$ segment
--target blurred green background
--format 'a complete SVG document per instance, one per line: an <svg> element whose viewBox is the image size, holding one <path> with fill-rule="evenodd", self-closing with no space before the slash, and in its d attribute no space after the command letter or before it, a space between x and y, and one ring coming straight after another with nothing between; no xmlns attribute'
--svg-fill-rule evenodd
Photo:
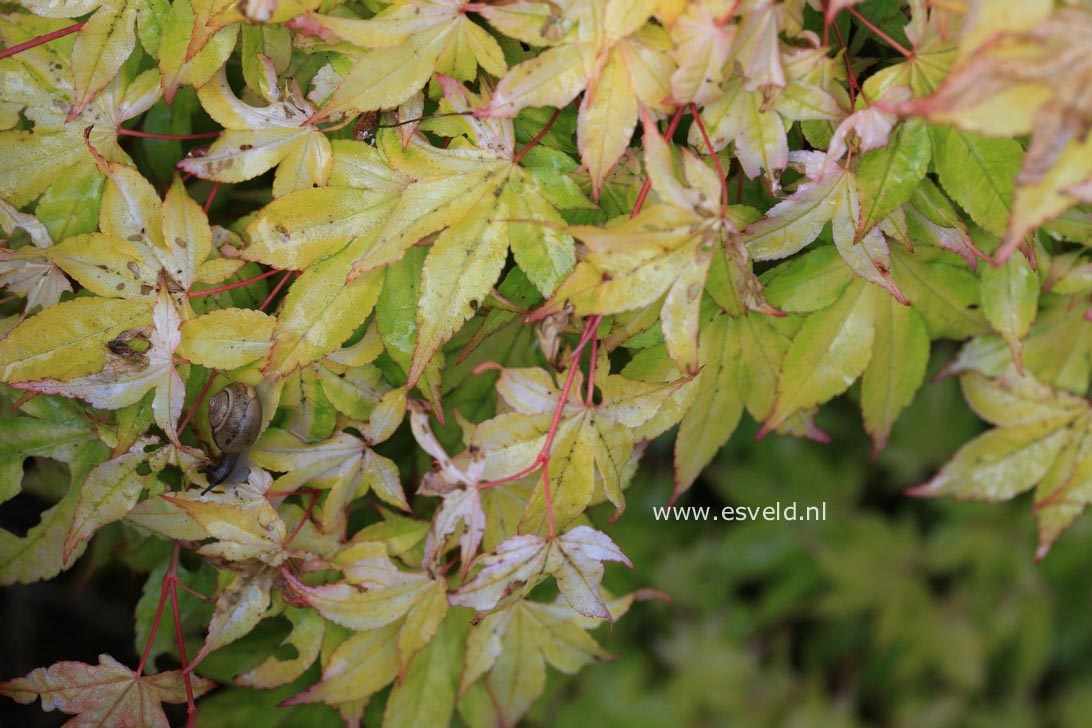
<svg viewBox="0 0 1092 728"><path fill-rule="evenodd" d="M901 490L925 481L960 445L984 427L963 403L957 380L927 383L895 428L889 447L873 461L854 404L843 399L823 408L817 422L834 438L830 446L776 437L754 443L755 425L743 426L681 505L771 505L795 500L801 505L827 503L826 522L667 522L654 520L651 508L664 504L670 493L670 441L654 443L628 496L627 512L607 529L634 562L634 572L611 565L605 583L617 593L646 586L666 591L673 603L640 602L610 630L601 627L595 634L618 658L613 663L589 666L575 680L552 674L546 698L527 723L537 726L643 726L837 728L892 726L919 728L1082 727L1092 725L1092 622L1089 618L1092 523L1081 519L1039 564L1034 563L1035 527L1028 497L1001 505L907 498Z"/></svg>

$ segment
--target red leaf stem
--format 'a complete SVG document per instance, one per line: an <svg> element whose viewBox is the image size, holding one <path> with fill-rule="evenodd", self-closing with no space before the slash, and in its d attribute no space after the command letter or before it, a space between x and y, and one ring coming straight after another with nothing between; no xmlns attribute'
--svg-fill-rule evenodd
<svg viewBox="0 0 1092 728"><path fill-rule="evenodd" d="M0 59L6 58L17 54L21 52L64 36L77 32L85 25L86 20L37 37L25 42L0 51Z"/></svg>

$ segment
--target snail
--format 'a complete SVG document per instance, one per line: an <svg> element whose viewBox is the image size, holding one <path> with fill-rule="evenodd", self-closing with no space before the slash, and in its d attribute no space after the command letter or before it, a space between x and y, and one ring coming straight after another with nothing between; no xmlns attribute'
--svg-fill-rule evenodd
<svg viewBox="0 0 1092 728"><path fill-rule="evenodd" d="M234 382L227 386L210 399L208 406L208 415L214 442L221 451L220 458L205 468L209 486L203 491L203 495L228 478L236 467L242 454L256 441L262 427L262 409L259 397L255 389L249 385L241 382Z"/></svg>

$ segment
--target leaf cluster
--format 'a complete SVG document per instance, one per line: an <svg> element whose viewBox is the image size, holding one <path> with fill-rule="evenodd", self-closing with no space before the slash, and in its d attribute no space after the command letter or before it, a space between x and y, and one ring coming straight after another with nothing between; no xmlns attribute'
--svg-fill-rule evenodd
<svg viewBox="0 0 1092 728"><path fill-rule="evenodd" d="M212 679L244 689L284 690L283 707L325 704L350 726L381 709L383 725L516 725L545 690L548 665L566 674L611 656L587 633L656 593L603 589L606 562L633 563L590 515L601 504L623 518L629 487L649 445L674 428L672 502L691 487L748 415L758 434L829 441L815 418L822 404L848 393L878 454L922 386L934 341L962 342L945 374L960 377L969 407L997 428L970 441L915 494L1003 500L1035 487L1040 558L1092 497L1088 244L1092 244L1092 116L1087 101L1092 11L1080 2L981 0L958 4L887 0L596 0L584 1L344 0L24 0L0 16L0 230L0 383L0 502L34 489L33 470L55 460L69 475L39 523L22 535L0 529L0 584L35 582L72 567L99 533L111 533L151 575L137 611L140 665L60 663L0 685L1 693L90 721L163 725L161 702L185 702L191 725ZM230 454L206 403L233 381L253 387L256 441ZM206 469L226 454L239 460L227 483L207 493ZM274 622L291 628L255 660L246 647Z"/></svg>

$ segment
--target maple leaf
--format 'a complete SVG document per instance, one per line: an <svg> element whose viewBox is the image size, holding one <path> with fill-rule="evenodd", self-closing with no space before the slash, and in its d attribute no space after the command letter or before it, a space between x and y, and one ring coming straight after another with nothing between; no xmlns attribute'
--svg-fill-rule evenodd
<svg viewBox="0 0 1092 728"><path fill-rule="evenodd" d="M204 315L191 318L181 324L178 354L190 362L211 369L229 371L266 358L271 348L276 319L260 311L236 308L216 309Z"/></svg>
<svg viewBox="0 0 1092 728"><path fill-rule="evenodd" d="M477 426L471 442L483 455L485 465L482 476L490 480L508 479L528 470L544 447L557 408L562 412L549 456L557 465L549 470L553 517L557 527L561 529L583 512L601 486L603 495L620 514L625 505L622 488L629 475L628 468L637 440L653 437L672 425L682 413L679 403L687 400L692 379L684 377L670 382L642 382L611 374L596 379L604 399L599 404L589 403L581 396L579 382L570 389L568 401L560 402L561 394L546 371L539 369L505 369L497 382L497 391L515 411L499 415ZM528 501L519 524L520 533L547 533L549 523L544 489L540 481Z"/></svg>
<svg viewBox="0 0 1092 728"><path fill-rule="evenodd" d="M908 405L924 378L929 349L926 323L917 311L879 293L879 289L845 272L836 273L837 259L830 248L815 250L779 272L786 277L768 285L772 299L788 311L814 311L805 320L785 352L772 408L760 431L761 436L787 422L790 417L845 391L857 378L863 375L861 406L868 432L872 435L875 450L882 449L897 414ZM951 304L956 311L962 310L958 299ZM784 291L791 297L781 300Z"/></svg>
<svg viewBox="0 0 1092 728"><path fill-rule="evenodd" d="M391 4L373 18L362 20L350 17L310 14L298 18L293 25L309 33L340 38L355 46L369 49L360 56L321 111L325 117L350 110L365 111L398 106L419 91L435 72L463 81L473 80L479 65L497 78L506 74L507 68L502 50L495 39L468 17L469 3L464 0L400 0Z"/></svg>
<svg viewBox="0 0 1092 728"><path fill-rule="evenodd" d="M817 238L827 223L831 224L835 244L847 265L861 278L886 289L901 303L909 303L891 275L891 258L886 239L879 227L873 227L858 238L861 208L855 173L836 165L831 169L824 155L813 152L792 152L792 159L804 164L807 181L801 182L793 194L769 210L765 218L749 226L743 232L750 255L756 260L780 259L792 255Z"/></svg>
<svg viewBox="0 0 1092 728"><path fill-rule="evenodd" d="M170 104L181 86L190 85L198 88L204 86L225 63L235 47L239 31L238 24L227 25L212 32L197 14L207 10L210 3L206 0L178 0L172 2L166 17L155 32L141 33L141 41L147 51L158 59L163 97Z"/></svg>
<svg viewBox="0 0 1092 728"><path fill-rule="evenodd" d="M202 496L200 488L144 500L125 516L128 521L172 539L191 541L214 540L201 546L197 551L205 556L235 562L244 562L253 559L272 566L280 566L287 557L285 544L288 528L266 495L272 482L270 475L263 470L251 467L246 483L237 483L226 493L211 492Z"/></svg>
<svg viewBox="0 0 1092 728"><path fill-rule="evenodd" d="M64 568L70 567L89 539L101 526L121 519L133 508L142 492L156 480L154 473L140 474L137 469L149 459L144 452L146 441L138 441L126 453L99 464L90 472L79 491L79 498L63 548Z"/></svg>
<svg viewBox="0 0 1092 728"><path fill-rule="evenodd" d="M812 36L811 47L784 47L777 51L783 58L784 80L777 84L778 73L760 76L769 79L766 93L754 86L746 75L732 75L722 83L717 97L702 106L700 114L714 151L720 151L731 143L745 175L753 179L765 171L767 183L775 193L780 188L779 177L790 160L787 133L793 121L833 121L844 115L843 109L849 105L843 88L838 84L845 73ZM701 132L696 125L690 130L688 142L694 148L705 147ZM769 87L785 86L768 99Z"/></svg>
<svg viewBox="0 0 1092 728"><path fill-rule="evenodd" d="M107 654L101 654L97 665L71 661L59 662L47 668L38 668L24 677L0 683L0 693L26 705L40 697L44 711L56 710L79 717L68 722L72 725L110 725L122 728L168 728L169 724L161 703L184 703L187 699L187 692L183 685L183 673L177 669L152 675L139 675ZM195 698L205 694L216 685L213 681L192 675L189 679Z"/></svg>
<svg viewBox="0 0 1092 728"><path fill-rule="evenodd" d="M75 18L94 11L90 18L85 21L79 31L72 49L73 89L73 103L68 115L70 120L82 113L96 95L104 89L115 77L136 46L137 24L138 18L144 18L143 22L148 22L152 13L148 0L81 0L77 2L56 3L49 0L26 0L21 4L32 12L48 18Z"/></svg>
<svg viewBox="0 0 1092 728"><path fill-rule="evenodd" d="M1092 65L1088 61L1088 38L1092 30L1092 14L1085 8L1063 8L1049 14L1049 4L1033 3L1022 14L994 16L982 7L968 19L960 46L961 63L954 68L934 94L909 107L909 112L922 114L933 120L955 124L963 129L999 136L1033 135L1016 182L1016 191L998 259L1006 259L1035 227L1083 199L1080 186L1092 180L1092 144L1087 135L1092 126L1088 101L1071 90L1087 86L1092 76Z"/></svg>
<svg viewBox="0 0 1092 728"><path fill-rule="evenodd" d="M353 634L335 647L323 660L323 673L320 682L308 689L282 702L281 706L317 703L324 703L334 706L349 704L350 713L356 717L357 711L352 709L352 704L360 705L359 712L363 711L363 705L358 701L367 701L371 696L391 683L398 675L401 668L397 646L397 639L402 626L402 622L395 622L386 626Z"/></svg>
<svg viewBox="0 0 1092 728"><path fill-rule="evenodd" d="M61 271L49 259L43 250L52 246L53 242L46 227L35 216L20 212L0 198L0 229L10 238L14 236L17 229L25 230L32 243L16 250L0 250L0 287L27 299L24 314L39 308L46 308L58 302L63 292L72 291L72 287Z"/></svg>
<svg viewBox="0 0 1092 728"><path fill-rule="evenodd" d="M482 569L450 596L451 604L487 611L495 608L500 601L513 593L524 595L549 574L555 577L560 591L572 608L584 616L610 620L611 616L599 591L604 561L617 561L633 568L628 559L606 535L587 526L578 526L553 539L530 535L516 536L498 545L494 553L478 556L473 565Z"/></svg>
<svg viewBox="0 0 1092 728"><path fill-rule="evenodd" d="M581 159L591 175L593 199L598 199L606 175L622 155L638 121L638 102L646 108L663 113L670 109L666 104L674 65L668 53L670 41L663 29L647 22L653 11L653 3L642 0L594 0L566 5L566 24L570 27L557 43L541 35L535 45L548 44L554 46L511 69L500 82L487 113L498 116L513 116L527 106L565 107L583 90L584 94L578 113L578 143ZM483 9L483 15L492 22L496 15ZM551 26L544 24L542 32L549 34Z"/></svg>
<svg viewBox="0 0 1092 728"><path fill-rule="evenodd" d="M509 251L541 290L549 291L572 265L572 239L549 228L561 225L563 219L543 197L536 177L520 168L514 155L514 130L510 119L476 119L464 122L474 147L463 144L440 150L415 139L403 150L392 135L381 135L378 141L388 166L413 180L403 191L385 223L377 241L354 263L351 279L400 258L408 247L438 232L423 263L416 319L416 344L407 377L410 387L421 377L436 351L473 315L499 278ZM488 100L488 90L482 99L449 79L441 79L446 101L454 111L468 111Z"/></svg>
<svg viewBox="0 0 1092 728"><path fill-rule="evenodd" d="M63 381L48 378L12 382L13 386L29 391L80 398L101 409L119 409L139 402L148 391L155 391L152 407L156 423L176 445L181 446L176 429L185 396L185 386L175 367L173 356L179 342L180 315L166 288L162 286L152 312L152 328L129 329L123 336L122 354L110 353L110 357L99 372ZM129 343L136 339L147 343L146 352L133 349Z"/></svg>
<svg viewBox="0 0 1092 728"><path fill-rule="evenodd" d="M117 135L123 123L147 111L160 96L158 72L151 70L138 74L128 69L107 77L105 87L85 108L65 119L75 97L72 66L68 54L53 43L36 47L0 62L0 82L4 90L4 103L33 122L33 129L14 128L14 121L0 132L0 145L9 152L0 161L0 197L18 208L46 193L37 213L56 240L63 239L59 233L69 217L82 217L76 210L101 194L98 162L82 140L85 130L90 128L90 145L110 161L130 164L131 160L118 144ZM7 44L34 36L34 25L24 28L0 23L0 35Z"/></svg>
<svg viewBox="0 0 1092 728"><path fill-rule="evenodd" d="M683 372L697 372L698 321L701 298L709 268L716 256L730 261L737 296L751 309L774 313L761 296L761 286L749 267L747 252L737 234L738 227L754 217L749 207L728 206L722 202L723 182L700 160L684 148L682 162L688 185L681 184L674 174L670 150L650 119L646 116L644 140L646 165L653 187L664 204L649 206L633 219L619 220L609 227L573 226L566 229L588 245L588 253L545 305L534 314L533 320L570 306L577 315L615 314L657 304L669 353Z"/></svg>
<svg viewBox="0 0 1092 728"><path fill-rule="evenodd" d="M265 73L265 82L259 89L268 105L261 107L251 106L235 96L228 83L225 70L221 67L213 79L199 89L198 95L205 110L226 130L203 156L186 158L177 167L203 178L221 182L239 182L253 178L277 166L273 187L275 198L296 190L326 185L332 165L332 152L329 140L313 124L314 109L304 97L295 81L288 82L283 93L279 88L273 61L264 57L259 59Z"/></svg>
<svg viewBox="0 0 1092 728"><path fill-rule="evenodd" d="M750 315L729 315L719 310L708 310L703 314L698 349L699 372L695 378L674 446L675 483L672 498L676 498L688 489L733 433L745 408L758 422L764 422L771 412L781 363L800 324L795 317L782 318ZM645 347L623 370L623 376L648 381L669 381L679 374L664 346Z"/></svg>
<svg viewBox="0 0 1092 728"><path fill-rule="evenodd" d="M290 577L288 583L294 594L315 609L327 620L356 631L376 630L393 624L398 626L396 647L399 663L404 668L415 654L432 638L448 609L446 583L441 579L433 579L423 572L403 572L388 558L383 543L362 542L346 546L334 560L350 580L315 586L310 586Z"/></svg>
<svg viewBox="0 0 1092 728"><path fill-rule="evenodd" d="M352 346L335 351L310 368L300 371L300 387L302 395L301 407L293 409L293 416L288 423L288 429L304 439L312 441L328 436L329 432L316 430L319 420L329 421L330 417L320 417L318 406L313 417L303 407L309 399L315 402L329 401L328 409L360 422L358 428L365 440L373 446L387 440L401 422L406 408L406 392L404 388L390 388L378 366L372 363L383 351L382 343L373 326L362 339Z"/></svg>
<svg viewBox="0 0 1092 728"><path fill-rule="evenodd" d="M425 475L418 489L418 494L439 496L444 500L433 517L426 541L422 567L432 574L437 574L448 536L457 532L462 524L463 531L459 534L460 560L462 565L460 575L465 578L483 537L487 521L478 487L481 481L485 465L483 459L469 449L452 458L435 438L428 421L429 415L423 406L416 401L411 404L411 426L415 438L424 450L433 456L438 468Z"/></svg>
<svg viewBox="0 0 1092 728"><path fill-rule="evenodd" d="M296 651L295 657L282 660L271 654L260 664L237 677L235 683L260 689L268 689L292 682L301 676L318 657L326 631L326 623L318 613L310 609L285 606L283 616L292 624L292 629L281 644L293 647Z"/></svg>
<svg viewBox="0 0 1092 728"><path fill-rule="evenodd" d="M1022 147L1015 139L991 138L955 127L928 125L933 163L942 188L967 212L977 225L998 236L1004 235L1012 204L1015 179L1021 165ZM896 87L908 86L919 99L930 95L943 85L958 51L947 28L950 19L945 12L935 9L929 13L916 13L905 31L913 46L913 53L906 61L884 68L865 81L863 91L869 99L880 98ZM898 110L902 113L922 102L916 99ZM1005 12L990 12L982 17L1005 18ZM1012 116L1006 112L995 117Z"/></svg>
<svg viewBox="0 0 1092 728"><path fill-rule="evenodd" d="M472 628L467 642L461 683L459 691L465 701L474 699L478 681L488 673L484 686L489 695L483 697L498 714L498 724L515 725L542 693L546 680L545 663L571 675L590 662L612 659L586 631L595 625L578 616L560 597L554 603L540 603L523 600L486 616ZM614 618L622 615L628 603L612 603Z"/></svg>
<svg viewBox="0 0 1092 728"><path fill-rule="evenodd" d="M27 402L19 410L20 415L0 418L0 497L0 501L6 501L17 494L22 484L23 462L28 457L51 458L68 466L70 483L61 499L43 512L38 523L21 536L0 528L0 584L25 583L53 577L84 551L84 542L74 543L69 554L64 554L64 543L73 526L76 510L82 498L83 488L90 472L109 456L109 450L99 440L91 422L75 402L59 398L38 397Z"/></svg>
<svg viewBox="0 0 1092 728"><path fill-rule="evenodd" d="M385 502L404 510L409 511L401 485L397 467L394 462L371 449L373 443L345 432L338 432L326 440L309 444L282 430L270 428L252 452L253 461L272 470L286 473L275 480L275 489L283 491L292 490L307 486L331 491L323 504L319 522L326 532L341 532L346 526L348 503L372 490Z"/></svg>
<svg viewBox="0 0 1092 728"><path fill-rule="evenodd" d="M93 154L106 180L99 216L99 232L76 235L49 249L46 253L54 263L87 289L100 296L136 299L151 297L163 275L170 293L188 291L197 283L215 283L235 273L242 262L219 258L209 259L213 245L213 235L205 211L191 199L180 178L176 177L162 202L153 186L132 167L107 160L92 149Z"/></svg>
<svg viewBox="0 0 1092 728"><path fill-rule="evenodd" d="M695 103L700 105L708 103L719 97L720 87L733 67L728 64L736 31L736 25L720 21L727 8L721 3L708 0L701 0L687 4L682 14L670 28L669 32L675 47L673 53L677 67L671 77L671 97L677 103Z"/></svg>
<svg viewBox="0 0 1092 728"><path fill-rule="evenodd" d="M461 672L469 622L459 610L451 610L425 648L414 657L392 689L384 713L384 723L393 727L427 725L448 725L455 710L459 676Z"/></svg>
<svg viewBox="0 0 1092 728"><path fill-rule="evenodd" d="M268 565L258 563L234 575L218 596L209 624L205 642L193 660L194 664L200 662L212 651L241 638L251 632L266 615L271 605L271 591L274 579L274 572Z"/></svg>
<svg viewBox="0 0 1092 728"><path fill-rule="evenodd" d="M1025 370L1033 374L1037 380L1058 390L1063 390L1083 396L1092 384L1089 362L1092 354L1092 342L1082 307L1073 306L1070 296L1044 296L1040 299L1042 308L1020 344L1021 359ZM1014 362L1010 343L1001 335L985 336L979 335L966 344L945 371L954 374L976 371L991 377L1001 377Z"/></svg>
<svg viewBox="0 0 1092 728"><path fill-rule="evenodd" d="M1037 558L1045 557L1054 541L1080 514L1089 500L1089 486L1092 482L1092 418L1087 400L1046 386L1029 377L1021 377L1010 370L997 378L989 378L977 373L969 373L961 377L965 398L975 412L996 427L965 444L931 480L908 491L910 495L925 496L954 495L958 498L995 501L1007 500L1037 485L1034 508L1039 524L1039 542Z"/></svg>

